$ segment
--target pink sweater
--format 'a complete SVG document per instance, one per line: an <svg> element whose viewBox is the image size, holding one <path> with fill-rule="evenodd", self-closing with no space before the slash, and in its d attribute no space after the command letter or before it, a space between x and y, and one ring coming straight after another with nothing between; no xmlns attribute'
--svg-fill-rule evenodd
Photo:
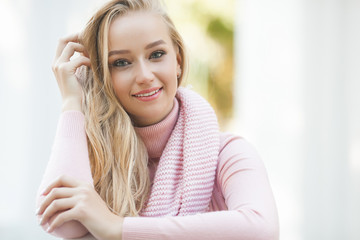
<svg viewBox="0 0 360 240"><path fill-rule="evenodd" d="M213 193L210 204L210 212L190 216L174 217L126 217L123 226L123 240L138 239L180 239L278 239L278 217L273 196L264 165L256 152L251 145L242 138L228 133L220 133L220 150L217 171ZM84 115L77 111L68 111L61 114L52 152L40 189L44 188L59 175L66 174L92 183L91 173L87 151L86 138L84 124ZM152 126L136 129L147 147L149 156L149 168L151 179L153 179L159 159L175 124L178 116L178 103L175 99L174 107L170 114L162 121ZM56 234L65 237L70 235L62 233L68 229L61 228ZM72 232L76 235L76 229L71 229Z"/></svg>

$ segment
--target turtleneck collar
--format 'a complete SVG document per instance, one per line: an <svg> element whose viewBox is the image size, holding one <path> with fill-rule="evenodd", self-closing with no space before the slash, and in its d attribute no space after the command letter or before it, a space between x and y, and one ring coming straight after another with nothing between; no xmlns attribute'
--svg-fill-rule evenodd
<svg viewBox="0 0 360 240"><path fill-rule="evenodd" d="M174 97L174 104L172 109L170 113L161 121L153 125L148 126L144 127L135 127L135 130L139 135L142 139L148 151L149 159L155 159L160 158L165 147L176 123L178 118L179 110L179 105L178 100Z"/></svg>

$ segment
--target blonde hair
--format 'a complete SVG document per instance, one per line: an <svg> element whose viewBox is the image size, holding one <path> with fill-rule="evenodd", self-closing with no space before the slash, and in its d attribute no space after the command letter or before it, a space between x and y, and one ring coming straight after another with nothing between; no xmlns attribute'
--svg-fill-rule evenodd
<svg viewBox="0 0 360 240"><path fill-rule="evenodd" d="M161 3L156 0L112 0L107 3L96 12L90 20L81 35L81 42L87 50L91 61L91 69L87 69L87 79L83 82L84 96L83 109L86 120L86 131L88 138L89 154L92 173L95 189L115 214L122 216L138 216L141 210L145 206L150 190L150 182L147 164L148 160L147 150L135 131L131 119L119 102L113 89L108 63L108 36L110 24L116 17L124 15L132 11L150 11L160 15L168 27L170 36L176 48L178 47L181 58L180 66L183 73L178 81L179 86L186 71L186 59L183 41L173 23L164 10Z"/></svg>

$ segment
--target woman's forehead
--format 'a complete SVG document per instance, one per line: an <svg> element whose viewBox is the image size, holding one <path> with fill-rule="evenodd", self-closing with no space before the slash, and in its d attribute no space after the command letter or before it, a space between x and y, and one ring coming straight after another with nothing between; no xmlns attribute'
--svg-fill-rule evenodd
<svg viewBox="0 0 360 240"><path fill-rule="evenodd" d="M119 16L114 19L110 25L109 32L109 46L122 45L132 45L135 43L145 43L157 41L161 39L167 43L171 43L171 41L168 28L163 19L160 15L149 12L132 12L123 16Z"/></svg>

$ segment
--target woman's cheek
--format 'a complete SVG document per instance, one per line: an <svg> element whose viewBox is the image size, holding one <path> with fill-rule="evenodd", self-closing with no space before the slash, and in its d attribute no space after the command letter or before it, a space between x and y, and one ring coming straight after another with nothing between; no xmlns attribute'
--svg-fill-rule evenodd
<svg viewBox="0 0 360 240"><path fill-rule="evenodd" d="M163 61L165 62L161 62L157 67L157 71L159 78L163 78L160 80L165 81L163 80L170 81L175 80L177 72L176 71L176 65L174 61Z"/></svg>
<svg viewBox="0 0 360 240"><path fill-rule="evenodd" d="M123 93L128 92L130 91L129 87L130 88L129 74L125 74L120 72L116 72L118 73L112 74L112 80L115 92L118 94L125 94Z"/></svg>

